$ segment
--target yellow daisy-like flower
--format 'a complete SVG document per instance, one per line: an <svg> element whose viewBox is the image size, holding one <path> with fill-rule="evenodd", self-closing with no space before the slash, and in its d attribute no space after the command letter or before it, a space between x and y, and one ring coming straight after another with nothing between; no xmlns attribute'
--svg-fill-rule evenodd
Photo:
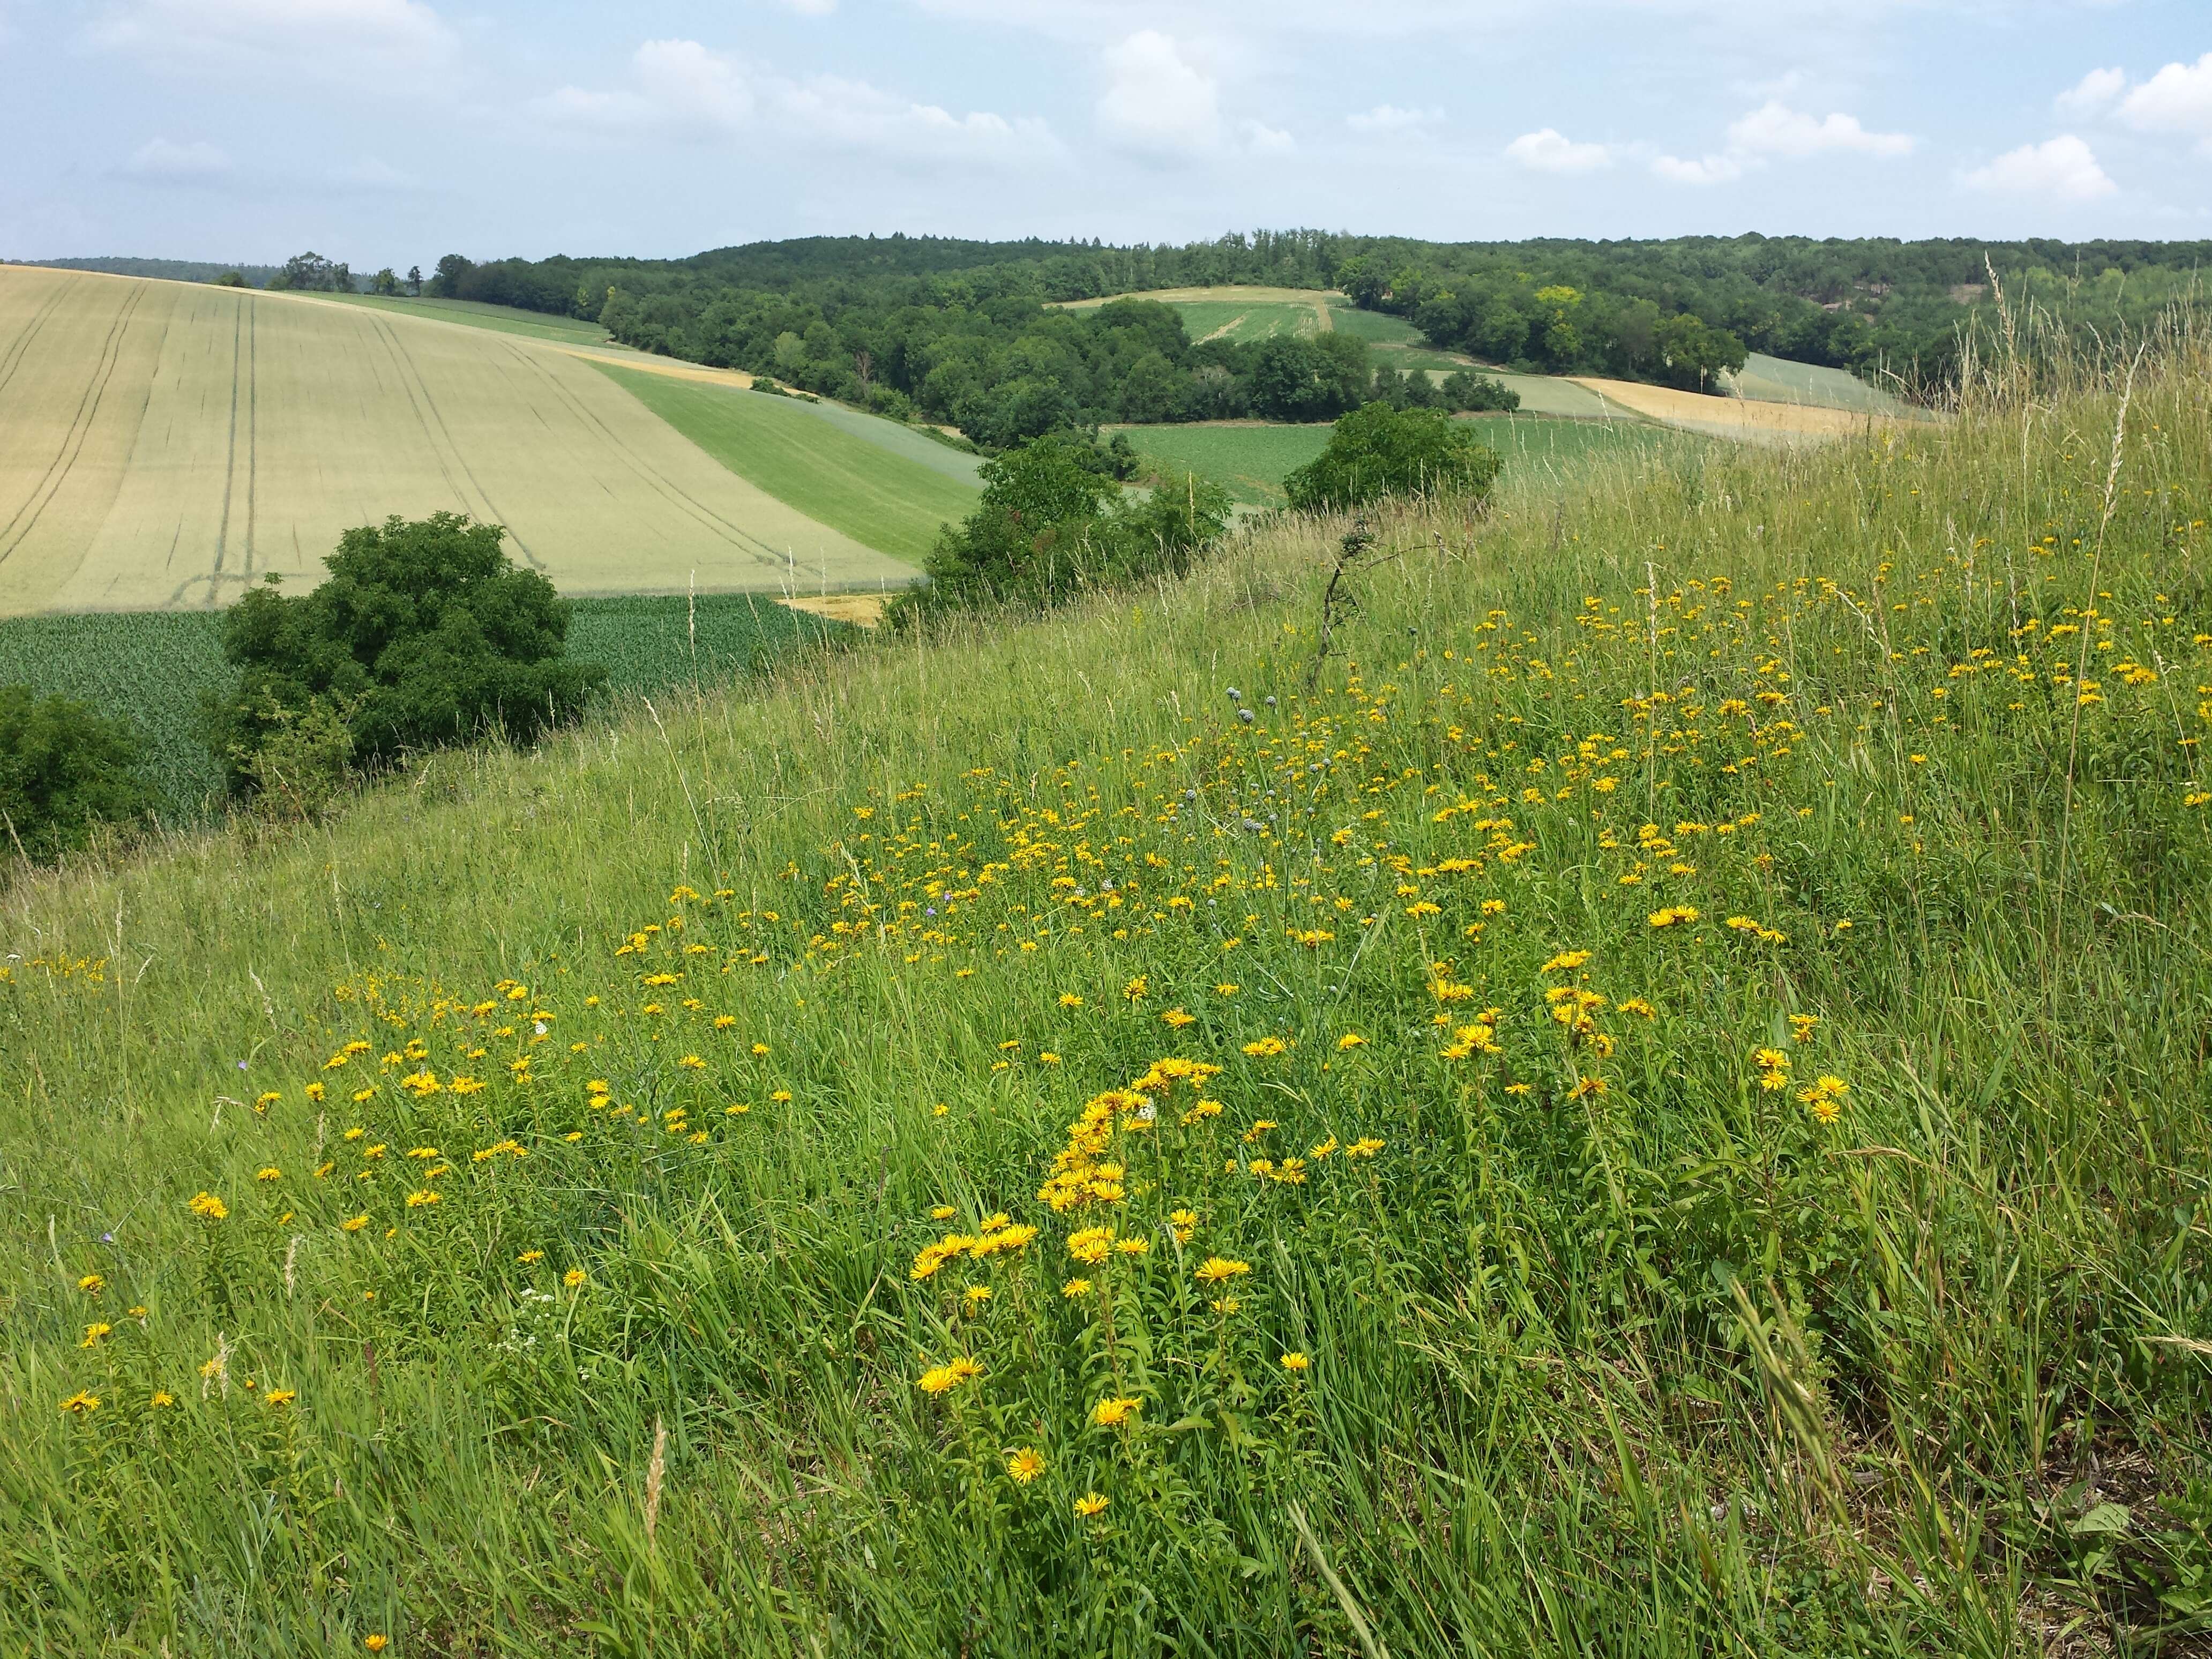
<svg viewBox="0 0 2212 1659"><path fill-rule="evenodd" d="M349 1232L359 1232L366 1227L370 1218L364 1213L343 1221L341 1224L343 1230Z"/></svg>
<svg viewBox="0 0 2212 1659"><path fill-rule="evenodd" d="M227 1205L219 1198L204 1190L188 1201L188 1208L191 1213L209 1221L220 1221L227 1218L229 1212Z"/></svg>
<svg viewBox="0 0 2212 1659"><path fill-rule="evenodd" d="M61 1402L59 1409L65 1413L83 1415L99 1408L101 1403L100 1397L82 1390Z"/></svg>
<svg viewBox="0 0 2212 1659"><path fill-rule="evenodd" d="M1311 1362L1304 1352L1294 1351L1286 1352L1280 1356L1280 1364L1286 1370L1294 1373L1303 1373L1310 1370Z"/></svg>
<svg viewBox="0 0 2212 1659"><path fill-rule="evenodd" d="M1357 1033L1348 1032L1339 1038L1336 1047L1340 1051L1347 1051L1365 1044L1366 1039Z"/></svg>
<svg viewBox="0 0 2212 1659"><path fill-rule="evenodd" d="M1223 1282L1231 1278L1249 1273L1252 1270L1249 1262L1227 1259L1218 1255L1210 1257L1195 1271L1194 1276L1200 1283L1213 1284Z"/></svg>
<svg viewBox="0 0 2212 1659"><path fill-rule="evenodd" d="M1063 1284L1061 1293L1065 1298L1074 1299L1090 1294L1093 1287L1092 1281L1086 1278L1074 1278Z"/></svg>
<svg viewBox="0 0 2212 1659"><path fill-rule="evenodd" d="M1035 1480L1045 1468L1045 1460L1034 1448L1024 1447L1008 1455L1006 1462L1006 1474L1018 1484L1026 1485Z"/></svg>
<svg viewBox="0 0 2212 1659"><path fill-rule="evenodd" d="M581 1287L587 1280L587 1274L580 1267L572 1267L564 1273L562 1281L565 1287L574 1290Z"/></svg>
<svg viewBox="0 0 2212 1659"><path fill-rule="evenodd" d="M1074 1501L1073 1511L1079 1519L1090 1519L1101 1514L1109 1507L1109 1500L1105 1497L1092 1491Z"/></svg>
<svg viewBox="0 0 2212 1659"><path fill-rule="evenodd" d="M1095 1407L1091 1415L1093 1423L1100 1426L1115 1427L1123 1425L1142 1407L1142 1400L1132 1397L1116 1397L1102 1400Z"/></svg>

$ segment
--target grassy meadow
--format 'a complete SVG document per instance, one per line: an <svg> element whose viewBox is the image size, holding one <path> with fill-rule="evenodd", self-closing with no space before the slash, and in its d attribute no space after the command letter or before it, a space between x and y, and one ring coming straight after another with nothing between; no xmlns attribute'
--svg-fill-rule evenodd
<svg viewBox="0 0 2212 1659"><path fill-rule="evenodd" d="M1914 413L1901 399L1844 371L1792 362L1759 352L1749 354L1743 370L1729 379L1730 390L1738 398L1905 417Z"/></svg>
<svg viewBox="0 0 2212 1659"><path fill-rule="evenodd" d="M226 604L264 575L312 580L342 530L395 512L416 518L442 507L509 526L517 555L571 592L780 588L793 559L842 586L910 580L912 568L722 465L586 361L537 341L281 295L41 270L0 269L0 362L9 380L0 406L0 617L50 611L185 609Z"/></svg>
<svg viewBox="0 0 2212 1659"><path fill-rule="evenodd" d="M1395 511L1325 610L1343 525L1273 520L1179 585L1102 598L1040 623L987 617L624 712L525 753L456 753L301 836L210 834L106 869L18 878L0 915L0 1650L101 1655L394 1653L1924 1655L2193 1651L2212 1574L2208 1078L2212 455L2202 349L2184 342L2136 380L1978 398L1957 420L1781 452L1673 443L1504 493L1489 515Z"/></svg>

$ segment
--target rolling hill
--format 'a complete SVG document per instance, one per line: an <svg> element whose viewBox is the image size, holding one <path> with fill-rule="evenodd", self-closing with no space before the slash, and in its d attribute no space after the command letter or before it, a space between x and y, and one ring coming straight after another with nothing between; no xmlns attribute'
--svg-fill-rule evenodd
<svg viewBox="0 0 2212 1659"><path fill-rule="evenodd" d="M867 490L884 523L904 514L908 529L889 538L855 520L828 523L787 498L794 489L822 499L850 491L853 442L812 446L813 477L785 458L764 485L743 442L709 453L593 365L590 348L313 299L37 269L0 269L0 616L55 611L191 608L222 604L264 576L311 581L343 529L386 516L452 509L508 526L515 554L569 593L809 588L905 584L915 573L884 540L911 551L924 522L957 511L963 484L878 444L866 449ZM678 374L732 397L744 378L683 365ZM819 434L822 422L795 403L779 415Z"/></svg>

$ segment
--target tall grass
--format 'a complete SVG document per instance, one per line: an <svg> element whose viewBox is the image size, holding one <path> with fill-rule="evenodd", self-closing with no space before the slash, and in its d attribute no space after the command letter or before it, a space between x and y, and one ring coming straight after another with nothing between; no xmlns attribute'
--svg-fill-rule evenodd
<svg viewBox="0 0 2212 1659"><path fill-rule="evenodd" d="M1011 630L988 624L781 669L765 690L662 701L532 754L454 757L295 841L195 840L116 871L22 883L9 899L1 1014L0 1632L12 1651L321 1653L385 1636L397 1652L2008 1653L2193 1641L2206 1550L2208 836L2207 356L2180 335L2118 379L1974 380L1957 419L1807 453L1672 450L1464 519L1417 507L1389 516L1309 696L1321 592L1346 526L1275 525L1188 580Z"/></svg>

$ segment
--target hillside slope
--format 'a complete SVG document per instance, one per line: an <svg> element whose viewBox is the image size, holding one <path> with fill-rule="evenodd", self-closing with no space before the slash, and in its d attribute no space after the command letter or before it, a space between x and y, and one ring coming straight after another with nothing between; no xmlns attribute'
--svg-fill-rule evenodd
<svg viewBox="0 0 2212 1659"><path fill-rule="evenodd" d="M2092 1626L2148 1646L2212 1565L2205 1542L2212 906L2212 604L2201 580L2212 455L2201 356L2118 388L2093 385L1802 452L1682 444L1506 493L1492 514L1389 513L1320 654L1338 526L1277 522L1182 583L790 666L764 691L657 705L527 753L437 755L313 835L188 838L123 865L21 881L0 913L0 1646L82 1654L562 1651L619 1653L2013 1655Z"/></svg>
<svg viewBox="0 0 2212 1659"><path fill-rule="evenodd" d="M342 529L386 517L449 508L508 525L515 554L572 593L710 588L775 590L800 565L844 586L910 581L913 568L807 516L718 464L590 366L550 343L291 297L104 276L0 269L0 616L52 610L188 607L225 603L266 574L312 581Z"/></svg>

